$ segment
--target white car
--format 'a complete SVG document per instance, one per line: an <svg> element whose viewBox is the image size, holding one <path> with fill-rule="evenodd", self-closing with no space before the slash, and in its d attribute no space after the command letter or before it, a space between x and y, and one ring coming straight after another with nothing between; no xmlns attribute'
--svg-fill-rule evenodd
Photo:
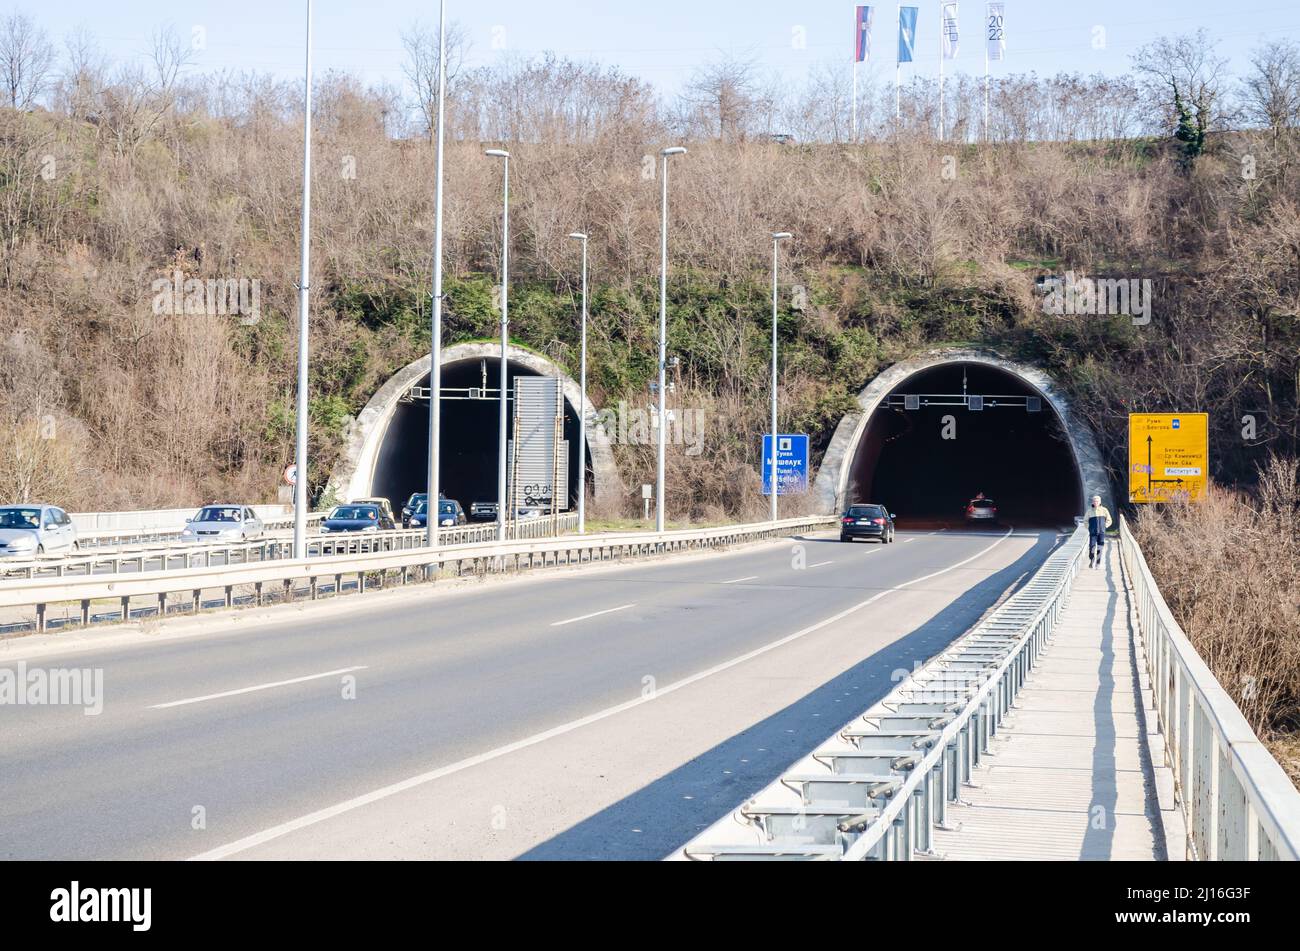
<svg viewBox="0 0 1300 951"><path fill-rule="evenodd" d="M262 521L250 507L236 505L212 505L205 507L186 523L181 535L183 542L215 544L259 540L264 537L265 529Z"/></svg>
<svg viewBox="0 0 1300 951"><path fill-rule="evenodd" d="M37 504L0 507L0 558L33 558L47 554L75 552L79 548L76 529L66 512L54 506Z"/></svg>

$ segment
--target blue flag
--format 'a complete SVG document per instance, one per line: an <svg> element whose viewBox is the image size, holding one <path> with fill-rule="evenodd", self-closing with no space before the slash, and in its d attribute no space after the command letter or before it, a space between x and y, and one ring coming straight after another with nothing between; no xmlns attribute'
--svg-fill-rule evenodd
<svg viewBox="0 0 1300 951"><path fill-rule="evenodd" d="M900 7L899 14L899 30L898 63L913 63L918 7Z"/></svg>

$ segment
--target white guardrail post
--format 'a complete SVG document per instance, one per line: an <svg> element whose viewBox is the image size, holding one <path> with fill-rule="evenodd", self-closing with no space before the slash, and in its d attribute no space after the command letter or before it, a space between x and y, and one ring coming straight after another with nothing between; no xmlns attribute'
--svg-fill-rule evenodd
<svg viewBox="0 0 1300 951"><path fill-rule="evenodd" d="M423 546L423 532L398 532L363 535L317 536L310 540L306 559L284 557L293 548L289 540L270 540L202 549L166 548L13 565L0 565L9 578L0 581L0 609L33 608L37 631L46 630L51 606L77 605L78 616L69 615L64 624L92 622L94 602L113 602L112 621L130 618L133 598L148 599L159 615L167 614L170 595L181 595L183 609L192 614L209 607L232 607L242 599L235 592L245 588L245 599L259 606L268 601L270 591L279 588L285 600L296 600L302 591L313 600L323 594L322 579L335 597L345 591L345 579L354 579L353 590L363 592L372 586L382 588L392 572L404 584L423 578L428 581L450 567L452 575L499 573L546 567L621 560L664 552L706 548L711 549L833 527L836 517L813 516L772 523L673 532L547 537L502 543L481 540L496 528L468 526L445 533L445 545L434 551ZM552 523L540 519L536 525L524 522L523 534L547 534ZM576 515L561 520L562 532L576 529ZM186 568L169 570L172 560L184 557ZM189 567L199 554L204 558L203 567ZM136 572L122 572L123 563L135 565ZM204 599L205 591L214 595L211 606ZM223 565L212 565L213 557L222 557ZM161 570L145 570L154 562ZM108 566L112 573L95 573ZM85 573L68 574L70 567Z"/></svg>
<svg viewBox="0 0 1300 951"><path fill-rule="evenodd" d="M1121 552L1126 573L1133 590L1159 723L1188 831L1188 858L1206 860L1300 860L1300 793L1253 731L1244 715L1210 670L1174 618L1158 587L1126 519L1120 518Z"/></svg>

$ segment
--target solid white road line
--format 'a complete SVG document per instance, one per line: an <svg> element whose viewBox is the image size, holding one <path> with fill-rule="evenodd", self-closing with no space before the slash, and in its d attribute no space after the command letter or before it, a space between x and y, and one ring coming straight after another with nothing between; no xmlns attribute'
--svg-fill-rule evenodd
<svg viewBox="0 0 1300 951"><path fill-rule="evenodd" d="M809 566L809 570L817 568L829 566L835 563L832 561L824 562Z"/></svg>
<svg viewBox="0 0 1300 951"><path fill-rule="evenodd" d="M738 584L750 581L758 580L759 576L751 576L743 578L737 579L729 581L721 582L722 585L731 585Z"/></svg>
<svg viewBox="0 0 1300 951"><path fill-rule="evenodd" d="M636 606L635 604L628 604L622 606L601 611L579 617L553 623L550 627L560 627L569 625L615 613L630 609Z"/></svg>
<svg viewBox="0 0 1300 951"><path fill-rule="evenodd" d="M659 689L649 697L643 696L501 747L424 773L270 828L193 857L189 861L214 861L237 855L293 833L396 795L543 743L659 699L780 648L840 621L893 593L954 571L986 555L1011 536L1009 532L991 545L964 561L885 590L862 602L790 635Z"/></svg>
<svg viewBox="0 0 1300 951"><path fill-rule="evenodd" d="M210 695L151 706L149 709L162 710L197 704L257 692L339 676L368 669L366 666L354 667L278 682L259 685Z"/></svg>

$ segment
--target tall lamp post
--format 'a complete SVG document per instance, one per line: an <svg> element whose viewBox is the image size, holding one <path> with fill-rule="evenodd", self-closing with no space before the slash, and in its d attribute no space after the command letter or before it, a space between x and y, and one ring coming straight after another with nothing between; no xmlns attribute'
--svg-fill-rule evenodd
<svg viewBox="0 0 1300 951"><path fill-rule="evenodd" d="M306 63L305 70L304 152L302 202L299 337L296 407L296 444L295 453L296 475L295 485L294 558L306 558L306 542L309 482L308 438L309 428L309 401L308 397L309 365L310 243L312 110L312 0L307 1Z"/></svg>
<svg viewBox="0 0 1300 951"><path fill-rule="evenodd" d="M569 235L571 239L580 241L582 245L582 279L580 383L579 442L579 470L580 474L578 504L578 512L579 534L586 534L585 507L586 483L586 420L587 354L588 292L588 234L576 232Z"/></svg>
<svg viewBox="0 0 1300 951"><path fill-rule="evenodd" d="M430 454L429 459L427 521L427 546L436 549L439 539L441 516L440 464L442 359L443 263L443 221L444 139L446 76L446 2L442 0L440 5L437 121L436 146L435 230L434 247L431 351L430 414Z"/></svg>
<svg viewBox="0 0 1300 951"><path fill-rule="evenodd" d="M779 288L779 251L780 243L793 237L789 232L773 233L772 351L771 382L771 494L770 498L771 520L775 523L779 518L778 444L778 326Z"/></svg>
<svg viewBox="0 0 1300 951"><path fill-rule="evenodd" d="M662 534L665 530L666 502L665 504L667 425L667 317L668 227L669 161L671 157L686 154L688 149L681 147L673 147L662 150L661 155L663 160L662 177L662 216L659 351L658 408L657 497L656 531Z"/></svg>
<svg viewBox="0 0 1300 951"><path fill-rule="evenodd" d="M501 278L501 346L500 369L499 446L498 485L498 541L504 542L506 538L507 521L508 385L508 272L510 239L509 228L509 174L510 152L498 149L492 149L485 152L488 157L503 159L503 224Z"/></svg>

